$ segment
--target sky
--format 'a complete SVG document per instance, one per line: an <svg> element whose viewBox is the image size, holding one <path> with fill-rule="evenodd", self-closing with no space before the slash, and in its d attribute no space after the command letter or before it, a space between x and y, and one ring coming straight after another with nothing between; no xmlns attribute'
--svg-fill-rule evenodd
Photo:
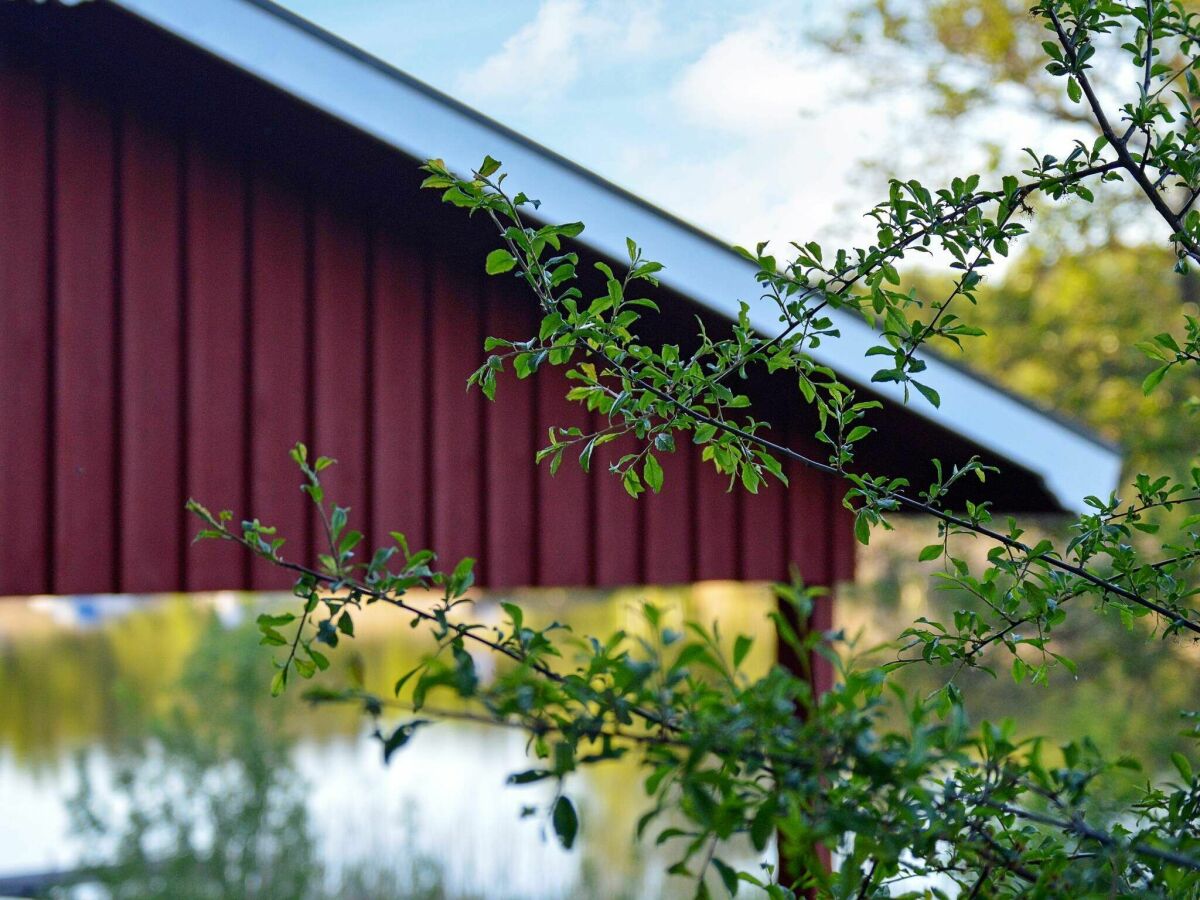
<svg viewBox="0 0 1200 900"><path fill-rule="evenodd" d="M914 119L901 96L882 106L863 100L851 64L815 47L809 38L838 6L819 0L745 0L734 5L721 0L507 0L443 0L431 17L428 3L411 0L282 0L287 7L401 69L711 233L732 242L797 241L862 234L861 212L871 205L881 181L863 177L856 163Z"/></svg>

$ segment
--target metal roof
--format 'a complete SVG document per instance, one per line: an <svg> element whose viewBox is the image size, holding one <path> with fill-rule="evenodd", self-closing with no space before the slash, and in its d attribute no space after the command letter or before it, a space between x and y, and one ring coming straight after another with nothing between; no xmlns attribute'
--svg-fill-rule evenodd
<svg viewBox="0 0 1200 900"><path fill-rule="evenodd" d="M636 237L649 256L665 264L662 283L723 316L737 317L739 299L759 296L755 266L709 235L267 0L106 0L414 158L440 157L454 170L466 173L487 154L502 160L514 184L543 201L539 214L550 221L584 221L587 228L579 240L599 253L619 258L624 255L626 235ZM1065 510L1078 510L1089 493L1104 496L1117 488L1122 458L1117 447L934 354L922 353L927 366L922 379L940 393L940 409L916 399L906 409L957 434L986 451L1039 476L1048 491ZM901 385L870 383L876 365L864 354L878 339L869 324L847 311L831 313L842 340L824 342L812 355L846 378L896 402L904 402ZM775 311L751 304L752 325L767 334L778 326Z"/></svg>

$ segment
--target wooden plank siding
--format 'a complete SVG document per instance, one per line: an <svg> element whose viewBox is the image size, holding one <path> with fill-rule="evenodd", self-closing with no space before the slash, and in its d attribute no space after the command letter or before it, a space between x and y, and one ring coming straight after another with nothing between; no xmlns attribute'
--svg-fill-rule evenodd
<svg viewBox="0 0 1200 900"><path fill-rule="evenodd" d="M117 295L118 258L116 141L118 120L108 97L85 95L78 85L58 84L53 100L53 236L48 250L53 277L54 337L49 364L55 373L53 389L53 445L45 460L52 467L53 489L51 560L41 591L73 593L120 589L118 570L121 524L117 426L121 399L118 380L122 325ZM170 521L174 511L161 510ZM16 346L7 353L23 352Z"/></svg>
<svg viewBox="0 0 1200 900"><path fill-rule="evenodd" d="M379 203L371 192L316 181L288 163L296 145L264 126L243 140L216 133L177 109L166 115L117 81L92 80L6 52L0 55L0 445L0 595L284 587L288 578L229 546L189 543L196 524L182 513L187 496L279 527L286 557L306 560L326 546L287 450L298 440L340 461L326 476L328 496L351 508L351 524L379 543L394 529L453 563L459 556L477 556L481 583L492 587L675 584L704 579L777 579L795 562L811 582L827 581L852 571L850 532L827 478L793 467L791 492L774 483L756 497L730 490L682 434L676 453L661 455L667 488L634 502L605 469L633 444L626 438L600 449L587 476L569 453L556 477L532 460L551 426L596 427L598 419L564 397L569 385L556 369L525 382L504 377L494 405L464 383L483 357L484 336L526 337L536 326L536 311L518 281L486 277L476 224L442 214L411 186ZM681 299L654 328L675 340L693 329L696 308ZM757 389L772 418L787 417L787 399Z"/></svg>
<svg viewBox="0 0 1200 900"><path fill-rule="evenodd" d="M50 240L53 164L53 112L46 74L33 62L0 55L0 158L6 161L0 168L0 385L0 533L0 573L8 593L26 594L44 590L53 575L53 466L49 464L54 432L52 396L54 330L54 296L47 249Z"/></svg>
<svg viewBox="0 0 1200 900"><path fill-rule="evenodd" d="M185 443L187 492L220 508L249 508L249 486L246 459L250 431L248 410L249 320L249 243L247 239L249 192L245 163L238 157L213 153L191 135L186 148L186 204L184 233L186 321L186 392ZM231 583L249 584L249 559L243 551L228 543L186 541L185 585L188 590L210 589Z"/></svg>

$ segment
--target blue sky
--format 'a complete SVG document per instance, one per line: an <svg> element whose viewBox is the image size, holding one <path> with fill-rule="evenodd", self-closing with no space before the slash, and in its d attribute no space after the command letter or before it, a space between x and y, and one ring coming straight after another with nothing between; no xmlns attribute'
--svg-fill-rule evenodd
<svg viewBox="0 0 1200 900"><path fill-rule="evenodd" d="M919 62L872 48L850 60L825 51L811 40L815 29L833 26L846 9L840 0L443 0L435 5L414 0L280 0L289 8L379 57L719 237L737 243L821 240L842 244L869 236L862 213L885 194L888 175L939 182L982 169L988 150L967 121L935 123L924 114L923 76ZM1004 143L1011 157L1027 145L1068 152L1069 134L1049 133L1046 122L995 106L980 113L983 133ZM866 78L888 81L897 88L871 101Z"/></svg>
<svg viewBox="0 0 1200 900"><path fill-rule="evenodd" d="M831 4L773 0L669 2L614 0L507 0L503 3L444 0L431 17L429 4L405 0L283 0L291 9L402 69L720 237L747 244L762 239L804 240L846 233L871 198L855 173L854 161L878 144L904 113L903 104L870 109L854 97L855 75L846 63L814 48L805 38Z"/></svg>

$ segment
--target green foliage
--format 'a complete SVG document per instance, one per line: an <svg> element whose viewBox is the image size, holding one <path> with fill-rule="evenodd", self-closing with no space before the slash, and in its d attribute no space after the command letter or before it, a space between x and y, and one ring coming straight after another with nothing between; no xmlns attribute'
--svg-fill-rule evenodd
<svg viewBox="0 0 1200 900"><path fill-rule="evenodd" d="M1109 246L1105 251L1049 256L1041 251L1030 253L1014 263L1001 280L982 287L979 304L965 311L963 318L992 337L972 347L971 363L1020 393L1041 399L1119 442L1128 454L1128 465L1136 471L1155 464L1178 476L1187 473L1200 438L1200 424L1194 416L1177 413L1194 409L1194 388L1187 378L1167 378L1148 396L1142 389L1144 379L1163 364L1169 348L1158 341L1185 339L1181 313L1194 316L1200 311L1190 297L1194 289L1194 274L1182 279L1171 274L1171 253L1167 248ZM912 281L917 291L938 289L929 277L917 275Z"/></svg>
<svg viewBox="0 0 1200 900"><path fill-rule="evenodd" d="M838 654L842 638L807 627L815 588L779 585L781 612L772 617L781 645L804 668L823 656L837 669L836 685L817 697L809 673L776 668L753 680L739 669L750 644L739 639L726 654L717 624L667 628L657 607L643 606L647 634L578 635L558 624L533 629L514 605L501 626L470 621L471 559L442 572L430 551L411 552L402 535L360 562L348 511L325 498L320 471L302 444L293 453L328 540L314 567L284 558L273 528L188 504L206 523L201 536L234 541L296 575L297 613L260 619L261 642L278 650L275 693L323 668L319 649L354 637L353 614L366 604L387 603L429 630L431 654L384 698L357 684L309 690L310 700L357 704L371 717L388 758L439 716L469 717L526 732L535 766L511 777L514 786L549 780L557 788L549 805L530 807L567 848L588 832L566 790L579 769L633 756L644 769L649 809L636 831L679 850L669 874L695 879L697 897L749 884L772 897L793 897L802 889L839 897L886 896L905 878L938 876L968 896L1193 896L1200 892L1200 784L1185 753L1165 780L1149 772L1137 798L1116 816L1099 812L1116 775L1136 762L1107 758L1085 734L1052 754L1041 741L1017 739L1011 722L971 724L959 676L965 671L1006 672L1017 687L1031 690L1076 667L1057 640L1065 625L1096 611L1119 618L1146 653L1156 639L1200 636L1193 567L1200 556L1200 517L1187 514L1200 496L1200 466L1178 475L1137 474L1124 496L1091 497L1063 541L1031 536L1016 519L996 520L988 502L948 505L955 483L996 471L978 459L947 470L935 459L927 486L860 469L855 446L873 434L875 407L811 357L813 347L840 338L829 311L859 314L876 328L874 382L902 384L906 400L938 406L937 392L922 381L925 344L967 347L983 333L970 311L988 299L982 279L1027 233L1019 219L1046 200L1088 204L1113 181L1135 189L1166 230L1177 271L1200 261L1200 126L1197 115L1200 20L1177 3L1045 0L1031 10L1045 73L1098 132L1056 154L1029 151L1026 166L990 185L971 173L935 191L914 180L891 182L887 199L868 212L876 234L866 246L836 249L795 242L783 260L763 245L738 251L756 266L762 303L778 317L773 335L756 333L744 302L727 338L701 333L692 351L644 343L637 323L658 308L646 295L662 270L630 239L627 262L593 262L603 288L587 297L577 281L579 223L534 224L537 202L506 190L501 164L488 156L474 173L459 175L432 159L424 185L455 206L490 219L502 244L484 262L489 273L522 281L542 315L536 336L487 339L488 358L469 380L492 399L502 372L528 378L546 367L561 367L597 429L551 428L537 458L555 472L569 453L587 470L596 447L624 436L637 446L609 467L633 496L664 484L659 456L692 445L734 488L781 489L784 459L842 479L861 543L903 511L931 519L938 534L917 556L963 604L948 616L921 616L898 636L893 660L879 667ZM818 456L776 443L735 386L752 367L791 379L816 416ZM1142 336L1154 371L1133 381L1137 397L1166 389L1200 359L1200 327L1192 316L1179 329ZM763 852L775 835L781 866L737 872L720 853L737 836ZM916 282L908 268L933 254L947 261L952 277L942 293ZM1092 80L1115 69L1132 76L1134 87L1110 114ZM909 695L895 673L916 666L940 673L942 684L928 695ZM471 651L494 653L498 667L484 678ZM1200 739L1200 712L1184 709L1187 739Z"/></svg>

